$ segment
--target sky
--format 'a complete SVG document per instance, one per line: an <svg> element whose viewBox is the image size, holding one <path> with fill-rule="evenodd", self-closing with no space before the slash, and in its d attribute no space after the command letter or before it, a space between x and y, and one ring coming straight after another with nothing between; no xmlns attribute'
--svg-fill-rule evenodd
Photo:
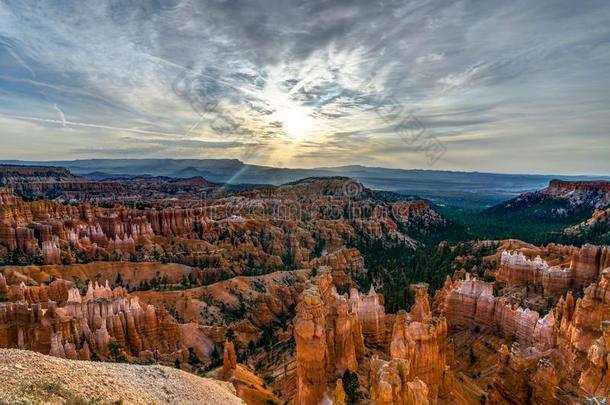
<svg viewBox="0 0 610 405"><path fill-rule="evenodd" d="M604 0L429 1L425 0L100 0L46 1L0 0L0 159L47 160L101 158L237 158L245 162L280 167L314 167L358 164L370 166L517 173L610 174L610 2Z"/></svg>

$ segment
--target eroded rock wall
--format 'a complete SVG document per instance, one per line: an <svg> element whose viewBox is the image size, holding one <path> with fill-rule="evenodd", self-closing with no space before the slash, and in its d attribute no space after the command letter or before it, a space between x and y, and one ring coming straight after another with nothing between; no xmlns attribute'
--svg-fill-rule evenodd
<svg viewBox="0 0 610 405"><path fill-rule="evenodd" d="M608 247L603 246L585 245L581 248L569 247L562 247L558 245L549 245L545 250L559 256L568 256L561 264L551 265L538 255L532 260L521 252L505 251L501 253L500 266L496 276L497 280L506 283L509 287L516 286L531 286L538 287L543 294L559 297L570 290L579 290L596 281L600 275L602 270L610 265L610 255Z"/></svg>
<svg viewBox="0 0 610 405"><path fill-rule="evenodd" d="M187 347L182 344L182 328L166 311L150 305L141 305L137 297L129 297L124 289L119 287L112 290L107 285L103 286L90 284L86 295L81 296L75 287L68 290L67 297L59 303L49 300L42 302L38 299L33 299L30 287L20 286L24 300L0 304L0 347L27 349L70 359L86 359L117 360L116 356L121 354L128 360L186 361L188 357ZM110 344L116 344L119 352L113 351Z"/></svg>

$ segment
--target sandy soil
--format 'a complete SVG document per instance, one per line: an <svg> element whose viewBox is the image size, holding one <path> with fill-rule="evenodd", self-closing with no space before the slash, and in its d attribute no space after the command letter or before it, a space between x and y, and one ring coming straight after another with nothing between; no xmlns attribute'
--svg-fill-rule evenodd
<svg viewBox="0 0 610 405"><path fill-rule="evenodd" d="M0 349L0 404L211 404L245 404L242 400L235 396L232 384L199 377L176 369L160 366L143 366L124 364L65 360L29 351L6 349Z"/></svg>

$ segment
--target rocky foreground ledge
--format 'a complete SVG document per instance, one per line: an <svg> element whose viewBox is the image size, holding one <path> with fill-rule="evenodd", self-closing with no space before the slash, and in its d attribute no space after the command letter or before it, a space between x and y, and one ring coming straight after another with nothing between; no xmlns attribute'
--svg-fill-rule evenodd
<svg viewBox="0 0 610 405"><path fill-rule="evenodd" d="M220 404L245 404L242 400L235 396L232 384L199 377L179 370L161 366L142 366L126 364L65 360L28 351L5 349L0 350L0 404L90 404Z"/></svg>

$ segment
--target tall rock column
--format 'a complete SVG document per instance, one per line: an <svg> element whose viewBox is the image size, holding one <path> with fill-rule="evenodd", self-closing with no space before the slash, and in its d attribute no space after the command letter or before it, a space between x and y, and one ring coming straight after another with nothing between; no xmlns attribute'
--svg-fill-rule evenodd
<svg viewBox="0 0 610 405"><path fill-rule="evenodd" d="M346 405L346 395L343 386L342 379L339 378L338 380L337 378L335 390L333 396L333 405Z"/></svg>
<svg viewBox="0 0 610 405"><path fill-rule="evenodd" d="M550 360L544 358L539 360L535 374L531 381L532 393L532 403L543 405L553 405L557 403L557 397L556 388L559 384L559 380L555 369Z"/></svg>
<svg viewBox="0 0 610 405"><path fill-rule="evenodd" d="M339 297L336 309L337 315L334 326L335 348L334 347L336 375L339 376L343 375L345 371L355 372L358 366L356 355L356 351L355 334L353 330L354 325L352 319L348 313L349 309L348 303L343 297Z"/></svg>
<svg viewBox="0 0 610 405"><path fill-rule="evenodd" d="M232 377L236 369L237 365L237 359L234 345L232 341L226 340L224 344L223 360L222 373L224 379L228 379Z"/></svg>
<svg viewBox="0 0 610 405"><path fill-rule="evenodd" d="M324 306L317 287L313 286L303 292L299 303L296 309L297 313L294 324L296 347L297 379L297 392L295 400L295 405L309 405L318 404L325 394L327 389L327 350L325 329L326 325L325 317L327 312Z"/></svg>
<svg viewBox="0 0 610 405"><path fill-rule="evenodd" d="M420 378L427 386L429 393L429 400L434 404L442 390L444 382L449 380L446 375L449 371L446 366L447 348L447 324L445 318L435 318L431 316L426 284L416 284L411 287L416 299L412 312L399 311L395 322L390 345L390 354L393 359L406 359L410 364L411 376Z"/></svg>
<svg viewBox="0 0 610 405"><path fill-rule="evenodd" d="M411 316L414 321L421 322L429 322L431 319L431 311L428 296L428 289L429 285L425 283L419 283L417 284L413 284L409 287L415 299L414 305L411 310Z"/></svg>
<svg viewBox="0 0 610 405"><path fill-rule="evenodd" d="M584 398L596 397L603 398L610 398L610 268L603 270L599 283L587 287L583 300L579 300L574 316L574 324L578 328L574 335L586 341L586 323L590 322L590 338L593 339L601 334L589 347L583 346L586 351L586 357L585 368L578 381L580 394Z"/></svg>

